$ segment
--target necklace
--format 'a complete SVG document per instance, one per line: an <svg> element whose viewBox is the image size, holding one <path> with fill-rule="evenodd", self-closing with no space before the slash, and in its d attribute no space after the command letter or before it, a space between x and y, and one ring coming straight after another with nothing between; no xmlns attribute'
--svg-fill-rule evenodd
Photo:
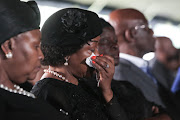
<svg viewBox="0 0 180 120"><path fill-rule="evenodd" d="M14 87L16 89L7 88L9 87L2 85L4 84L0 84L0 88L4 89L5 90L10 92L15 93L22 95L29 96L27 97L37 98L34 96L35 95L31 93L24 90L22 89L24 88L19 88L21 87L15 84Z"/></svg>
<svg viewBox="0 0 180 120"><path fill-rule="evenodd" d="M58 77L67 82L69 82L67 79L58 73L49 69L45 69L44 72L47 73L53 74L53 75Z"/></svg>

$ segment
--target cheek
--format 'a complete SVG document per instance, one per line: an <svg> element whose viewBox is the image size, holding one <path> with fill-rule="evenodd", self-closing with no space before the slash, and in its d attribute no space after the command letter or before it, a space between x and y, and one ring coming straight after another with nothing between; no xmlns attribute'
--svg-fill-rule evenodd
<svg viewBox="0 0 180 120"><path fill-rule="evenodd" d="M106 47L102 49L101 54L112 56L113 52L109 49L111 48Z"/></svg>
<svg viewBox="0 0 180 120"><path fill-rule="evenodd" d="M28 48L23 50L22 54L22 58L19 60L22 60L22 63L24 63L24 67L23 65L24 68L24 71L29 72L33 72L33 70L38 66L36 65L40 65L40 60L38 60L38 53L36 49L30 47Z"/></svg>
<svg viewBox="0 0 180 120"><path fill-rule="evenodd" d="M71 68L73 73L78 76L80 77L84 77L85 76L88 69L88 67L85 62L86 58L90 56L92 54L90 52L86 52L82 53L82 52L79 54L74 55L76 56L71 56L71 58L69 62L71 62L69 64Z"/></svg>
<svg viewBox="0 0 180 120"><path fill-rule="evenodd" d="M100 54L105 54L106 52L105 46L104 48L103 45L99 45L98 48L99 55Z"/></svg>
<svg viewBox="0 0 180 120"><path fill-rule="evenodd" d="M33 65L33 64L37 62L38 56L38 52L35 50L32 49L28 51L25 53L25 58L28 63Z"/></svg>

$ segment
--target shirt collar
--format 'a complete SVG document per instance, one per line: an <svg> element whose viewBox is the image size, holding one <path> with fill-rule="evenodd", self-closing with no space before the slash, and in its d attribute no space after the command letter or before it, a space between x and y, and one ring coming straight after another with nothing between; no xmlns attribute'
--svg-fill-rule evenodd
<svg viewBox="0 0 180 120"><path fill-rule="evenodd" d="M125 59L129 61L135 65L140 68L146 68L148 65L148 61L145 61L144 59L134 56L128 54L122 53L121 53L119 54L120 58L121 58Z"/></svg>

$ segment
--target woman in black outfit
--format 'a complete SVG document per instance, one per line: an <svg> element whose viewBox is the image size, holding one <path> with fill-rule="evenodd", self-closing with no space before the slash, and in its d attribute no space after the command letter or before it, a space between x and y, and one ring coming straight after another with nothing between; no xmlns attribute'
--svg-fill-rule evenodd
<svg viewBox="0 0 180 120"><path fill-rule="evenodd" d="M0 119L3 120L44 120L42 119L49 120L60 120L60 114L62 113L56 111L53 107L48 104L47 103L37 99L33 94L24 90L17 85L23 83L27 80L31 80L34 79L40 67L40 62L44 57L40 48L40 44L41 34L39 30L40 19L40 15L39 10L36 3L33 1L25 3L18 0L0 0L0 46L1 44L0 51Z"/></svg>
<svg viewBox="0 0 180 120"><path fill-rule="evenodd" d="M89 120L126 120L126 115L118 102L111 89L111 81L113 76L114 70L114 61L112 57L108 56L102 56L92 57L93 62L92 63L98 72L99 87L96 87L100 94L96 94L92 89L84 84L85 79L90 69L85 62L87 58L91 56L92 52L95 52L102 30L99 17L93 12L81 9L75 8L69 8L60 10L49 17L43 26L42 31L42 42L41 47L45 57L42 64L50 68L45 70L41 80L33 87L32 92L38 97L46 101L52 105L58 110L62 112L68 119Z"/></svg>

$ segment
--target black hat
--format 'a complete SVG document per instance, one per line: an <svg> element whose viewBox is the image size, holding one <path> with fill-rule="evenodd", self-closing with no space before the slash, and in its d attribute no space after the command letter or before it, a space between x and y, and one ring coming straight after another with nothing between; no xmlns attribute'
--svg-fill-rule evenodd
<svg viewBox="0 0 180 120"><path fill-rule="evenodd" d="M96 37L101 34L102 30L99 17L98 16L96 13L90 11L77 8L68 8L60 10L49 17L44 24L41 31L42 33L42 44L44 45L53 46L64 47L77 46L77 47Z"/></svg>
<svg viewBox="0 0 180 120"><path fill-rule="evenodd" d="M102 28L109 27L111 27L114 28L110 25L111 24L102 18L100 18L100 20Z"/></svg>
<svg viewBox="0 0 180 120"><path fill-rule="evenodd" d="M40 19L40 13L37 5L35 1L23 2L22 2L19 0L0 0L0 44L1 44L12 37L13 37L21 33L29 31L36 29L39 29Z"/></svg>

